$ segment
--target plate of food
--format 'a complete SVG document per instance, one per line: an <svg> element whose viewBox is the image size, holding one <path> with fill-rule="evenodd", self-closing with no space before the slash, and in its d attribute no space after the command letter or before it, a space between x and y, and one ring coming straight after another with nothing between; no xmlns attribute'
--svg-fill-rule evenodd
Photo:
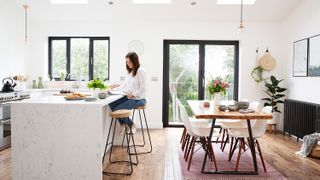
<svg viewBox="0 0 320 180"><path fill-rule="evenodd" d="M83 100L85 97L86 96L80 93L74 93L70 94L63 97L67 100Z"/></svg>

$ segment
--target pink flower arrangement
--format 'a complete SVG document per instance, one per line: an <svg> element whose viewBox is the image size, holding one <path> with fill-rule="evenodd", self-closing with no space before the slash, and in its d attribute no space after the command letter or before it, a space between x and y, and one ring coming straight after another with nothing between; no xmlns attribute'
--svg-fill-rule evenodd
<svg viewBox="0 0 320 180"><path fill-rule="evenodd" d="M208 82L207 89L208 87L208 92L211 94L218 93L216 92L220 92L224 95L226 94L227 90L230 86L229 82L225 80L220 77L216 77L216 78Z"/></svg>

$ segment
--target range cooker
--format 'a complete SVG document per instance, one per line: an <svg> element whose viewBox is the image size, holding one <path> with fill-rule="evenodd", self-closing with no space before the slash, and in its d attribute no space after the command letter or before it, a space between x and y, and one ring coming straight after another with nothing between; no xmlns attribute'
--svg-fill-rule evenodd
<svg viewBox="0 0 320 180"><path fill-rule="evenodd" d="M9 92L3 93L5 92L0 92L0 151L8 147L10 147L11 143L11 106L10 106L12 101L17 101L30 98L30 92L26 91L18 91L14 92Z"/></svg>

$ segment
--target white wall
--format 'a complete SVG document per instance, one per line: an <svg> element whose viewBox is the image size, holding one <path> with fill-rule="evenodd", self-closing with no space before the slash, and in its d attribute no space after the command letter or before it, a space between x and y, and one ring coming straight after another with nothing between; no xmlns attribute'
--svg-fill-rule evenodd
<svg viewBox="0 0 320 180"><path fill-rule="evenodd" d="M139 40L143 42L144 46L144 52L140 58L143 66L147 72L148 76L148 91L147 95L148 107L147 115L148 115L151 127L162 127L162 109L163 45L163 39L175 39L218 40L235 40L239 39L237 32L238 23L202 23L172 22L168 23L162 22L149 22L145 21L133 22L123 22L116 23L116 18L113 22L102 21L98 22L74 21L32 21L30 28L30 40L28 52L29 70L29 74L34 78L41 76L47 76L47 42L48 36L110 36L110 79L111 82L116 82L120 80L120 76L124 76L126 73L124 65L124 57L128 51L128 45L131 40ZM258 23L256 24L247 24L246 32L241 36L240 51L241 56L240 63L240 99L244 98L254 100L259 100L263 95L263 84L257 85L250 76L251 71L255 64L255 51L258 46L263 52L268 46L276 59L282 60L281 54L282 52L279 43L279 39L281 35L279 32L280 24L266 23ZM152 76L158 77L160 81L150 81ZM275 72L281 72L277 68Z"/></svg>
<svg viewBox="0 0 320 180"><path fill-rule="evenodd" d="M293 77L292 71L293 57L293 42L305 38L315 35L320 34L320 10L320 0L303 0L300 4L291 14L283 24L283 29L282 27L284 37L282 43L282 49L284 53L284 61L287 62L287 65L283 67L288 88L288 98L306 101L317 103L320 103L320 98L319 94L320 86L320 77Z"/></svg>
<svg viewBox="0 0 320 180"><path fill-rule="evenodd" d="M18 6L11 1L7 0L0 0L0 60L0 80L5 77L7 77L11 75L22 74L22 75L26 73L25 51L24 36L24 25L23 8Z"/></svg>

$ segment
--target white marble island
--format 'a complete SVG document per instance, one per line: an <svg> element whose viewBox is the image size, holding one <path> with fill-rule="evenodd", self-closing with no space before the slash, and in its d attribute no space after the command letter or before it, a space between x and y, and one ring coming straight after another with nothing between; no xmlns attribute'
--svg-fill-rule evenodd
<svg viewBox="0 0 320 180"><path fill-rule="evenodd" d="M110 96L106 99L93 102L77 101L66 101L63 97L55 96L51 96L35 98L19 102L12 103L12 176L13 180L102 180L102 160L107 134L110 124L110 119L108 116L109 109L108 104L122 97L121 96Z"/></svg>

